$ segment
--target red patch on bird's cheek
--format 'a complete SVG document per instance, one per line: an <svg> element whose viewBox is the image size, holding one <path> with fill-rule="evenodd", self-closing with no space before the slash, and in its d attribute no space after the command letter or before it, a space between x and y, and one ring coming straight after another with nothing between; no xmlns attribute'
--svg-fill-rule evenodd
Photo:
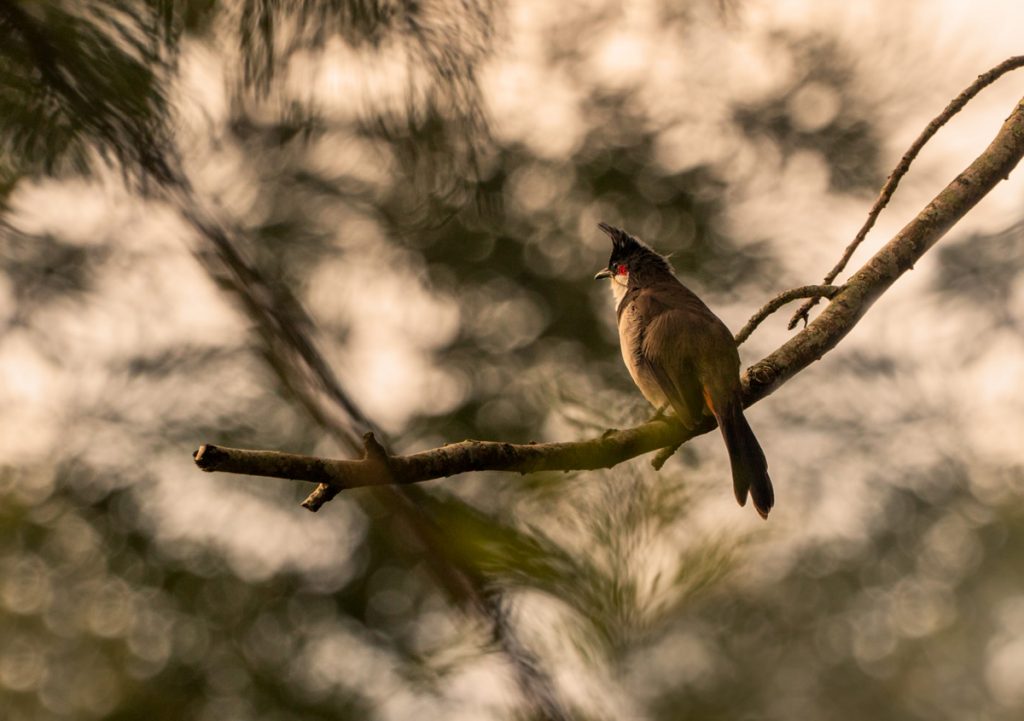
<svg viewBox="0 0 1024 721"><path fill-rule="evenodd" d="M619 264L616 268L616 275L624 275L628 274L628 270L627 266L623 264Z"/></svg>

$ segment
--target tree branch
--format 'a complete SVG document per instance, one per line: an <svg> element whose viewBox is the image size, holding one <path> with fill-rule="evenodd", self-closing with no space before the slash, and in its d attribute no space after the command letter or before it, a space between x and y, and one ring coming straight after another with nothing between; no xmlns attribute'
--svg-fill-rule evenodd
<svg viewBox="0 0 1024 721"><path fill-rule="evenodd" d="M903 176L908 172L910 165L923 147L948 120L957 113L974 97L982 90L1004 74L1024 65L1024 56L1016 56L1008 59L981 75L969 86L948 104L946 108L929 123L902 157L882 188L865 221L853 240L847 247L839 261L824 278L824 284L831 284L843 269L875 223L882 209L887 205ZM801 305L791 318L787 328L791 330L802 320L807 323L809 310L816 305L820 297L815 297Z"/></svg>
<svg viewBox="0 0 1024 721"><path fill-rule="evenodd" d="M379 485L384 477L400 486L472 471L495 470L518 472L588 470L611 467L625 460L668 445L679 443L697 434L689 434L679 425L666 420L655 420L630 429L609 431L597 439L571 442L516 444L502 442L469 440L405 456L387 456L370 432L363 436L367 449L359 460L331 459L270 451L238 449L207 444L200 447L194 454L195 463L204 471L219 471L325 483L335 488L349 488ZM716 427L712 421L698 431L703 433Z"/></svg>
<svg viewBox="0 0 1024 721"><path fill-rule="evenodd" d="M1018 102L990 145L961 173L942 190L926 207L855 273L817 318L780 348L750 368L745 375L749 386L744 399L751 404L772 392L788 379L833 348L854 326L875 301L904 273L913 268L914 264L997 184L1006 179L1024 155L1024 100Z"/></svg>
<svg viewBox="0 0 1024 721"><path fill-rule="evenodd" d="M493 470L521 472L585 470L610 467L644 453L679 444L715 427L709 418L700 428L690 432L667 420L654 420L630 429L608 431L598 438L572 442L518 444L470 440L404 456L391 456L377 450L372 433L364 436L364 458L357 460L336 460L265 451L246 450L204 445L193 456L200 469L319 482L337 489L379 484L382 477L395 484L410 484L471 471ZM829 306L803 330L765 358L751 366L742 376L744 404L748 406L763 398L836 346L853 328L871 305L960 219L1016 167L1024 154L1024 99L1018 103L986 150L945 188L925 208L851 277L850 281L835 293Z"/></svg>

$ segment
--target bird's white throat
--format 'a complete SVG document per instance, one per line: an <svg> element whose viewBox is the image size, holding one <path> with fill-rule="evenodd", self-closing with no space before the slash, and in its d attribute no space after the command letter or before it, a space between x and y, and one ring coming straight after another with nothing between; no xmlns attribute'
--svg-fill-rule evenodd
<svg viewBox="0 0 1024 721"><path fill-rule="evenodd" d="M611 288L617 309L620 306L628 288L629 273L624 273L615 275L611 279Z"/></svg>

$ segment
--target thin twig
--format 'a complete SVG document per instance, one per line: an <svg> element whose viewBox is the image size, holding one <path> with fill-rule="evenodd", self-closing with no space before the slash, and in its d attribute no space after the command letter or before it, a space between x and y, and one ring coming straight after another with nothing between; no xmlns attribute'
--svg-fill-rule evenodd
<svg viewBox="0 0 1024 721"><path fill-rule="evenodd" d="M853 240L846 248L840 260L824 278L824 284L831 284L843 269L875 223L881 211L888 203L902 178L908 171L911 164L923 147L942 126L946 123L983 89L1008 72L1024 66L1024 56L1013 56L981 75L969 86L948 104L946 108L930 122L902 157L882 188L865 221ZM801 305L792 317L787 328L791 330L802 320L806 326L809 311L817 304L819 298L814 298Z"/></svg>
<svg viewBox="0 0 1024 721"><path fill-rule="evenodd" d="M809 285L795 288L782 292L770 300L758 310L735 336L736 345L742 344L765 319L784 305L796 299L805 298L817 299L823 297L831 299L841 290L841 286L825 285Z"/></svg>

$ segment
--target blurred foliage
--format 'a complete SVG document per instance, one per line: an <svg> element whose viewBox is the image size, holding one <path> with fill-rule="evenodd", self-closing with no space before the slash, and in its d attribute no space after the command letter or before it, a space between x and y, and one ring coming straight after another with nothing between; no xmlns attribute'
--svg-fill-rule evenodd
<svg viewBox="0 0 1024 721"><path fill-rule="evenodd" d="M872 106L858 103L860 99L838 90L854 81L855 60L841 48L822 39L796 37L789 40L794 49L795 77L786 92L758 103L737 107L736 120L746 132L770 136L786 156L801 150L821 153L828 164L831 189L839 191L874 191L884 183L883 169L878 154L879 142L871 123Z"/></svg>
<svg viewBox="0 0 1024 721"><path fill-rule="evenodd" d="M695 119L689 105L666 121L667 98L644 95L645 78L610 86L590 71L588 43L616 21L606 8L540 32L547 80L567 76L579 113L562 124L575 143L549 147L527 131L512 140L483 89L480 70L502 45L507 10L490 3L333 1L97 0L82 3L0 0L0 197L84 172L140 216L167 211L160 203L109 189L104 167L115 166L133 191L188 185L216 200L254 268L307 303L341 379L357 394L375 366L388 366L380 333L417 361L387 378L392 446L402 451L469 437L526 440L596 433L650 414L621 368L609 301L591 279L607 252L592 241L597 220L613 221L654 242L710 301L755 306L787 271L781 240L761 228L735 230L736 165L785 165L801 153L822 161L831 194L863 194L883 177L881 137L848 46L784 32L770 38L794 70L753 101L734 90L715 112L738 146L761 154L669 162L665 135ZM200 441L322 454L327 434L261 362L272 354L239 313L208 329L205 315L225 316L191 257L111 211L98 237L19 227L17 210L3 217L0 342L30 349L74 380L38 391L48 445L0 469L0 706L10 719L288 719L514 717L520 710L497 639L446 603L430 576L427 549L363 490L343 495L315 517L294 508L303 491L274 481L197 476L186 455ZM503 595L502 609L579 718L1015 718L1024 701L1013 689L1014 651L1022 636L1020 466L956 453L960 420L909 359L863 346L834 358L819 391L774 398L772 419L798 441L774 451L792 507L843 492L870 459L862 524L852 503L827 530L788 529L794 540L751 539L719 518L708 532L706 502L724 489L718 445L688 447L659 475L638 462L603 473L473 477L429 484L415 495L418 510L440 531L445 553ZM1019 312L1007 302L1020 280L1020 225L992 238L971 238L943 248L934 290L940 303L980 306L997 326L1019 328ZM658 8L660 25L684 46L711 32L727 37L741 3ZM222 63L226 112L189 118L182 68L197 51ZM348 86L340 102L294 67L319 77L316 62L333 53L368 86L381 66L403 80L375 97ZM554 103L526 110L536 124L559 111ZM924 436L934 453L922 462L910 451ZM189 233L166 217L172 237ZM33 393L30 373L16 385Z"/></svg>
<svg viewBox="0 0 1024 721"><path fill-rule="evenodd" d="M164 83L167 79L166 53L160 40L158 18L145 3L114 0L75 2L22 2L6 0L0 4L0 99L5 111L0 116L0 145L15 174L87 172L97 157L116 162L125 174L165 182L173 176L165 156L169 141L165 125L168 113Z"/></svg>
<svg viewBox="0 0 1024 721"><path fill-rule="evenodd" d="M998 328L1021 332L1020 321L1015 316L1009 301L1024 268L1024 224L1018 223L998 233L987 235L971 235L955 244L947 245L939 249L940 275L935 285L951 304L969 302L980 317L970 330L977 337L985 337Z"/></svg>
<svg viewBox="0 0 1024 721"><path fill-rule="evenodd" d="M1006 563L1019 531L1020 513L997 517L967 490L967 479L962 468L945 465L928 470L931 500L907 491L890 492L876 505L879 512L865 539L839 540L805 550L795 558L792 570L769 588L736 598L706 613L705 622L730 632L715 639L715 664L729 668L726 674L701 673L695 684L682 686L658 700L667 719L676 708L688 708L701 718L733 718L737 695L772 719L789 713L813 717L832 715L839 709L851 718L869 716L898 719L952 718L972 715L979 707L991 709L991 666L962 662L985 654L985 640L999 635L998 622L974 603L991 604L1024 581L1019 568Z"/></svg>

